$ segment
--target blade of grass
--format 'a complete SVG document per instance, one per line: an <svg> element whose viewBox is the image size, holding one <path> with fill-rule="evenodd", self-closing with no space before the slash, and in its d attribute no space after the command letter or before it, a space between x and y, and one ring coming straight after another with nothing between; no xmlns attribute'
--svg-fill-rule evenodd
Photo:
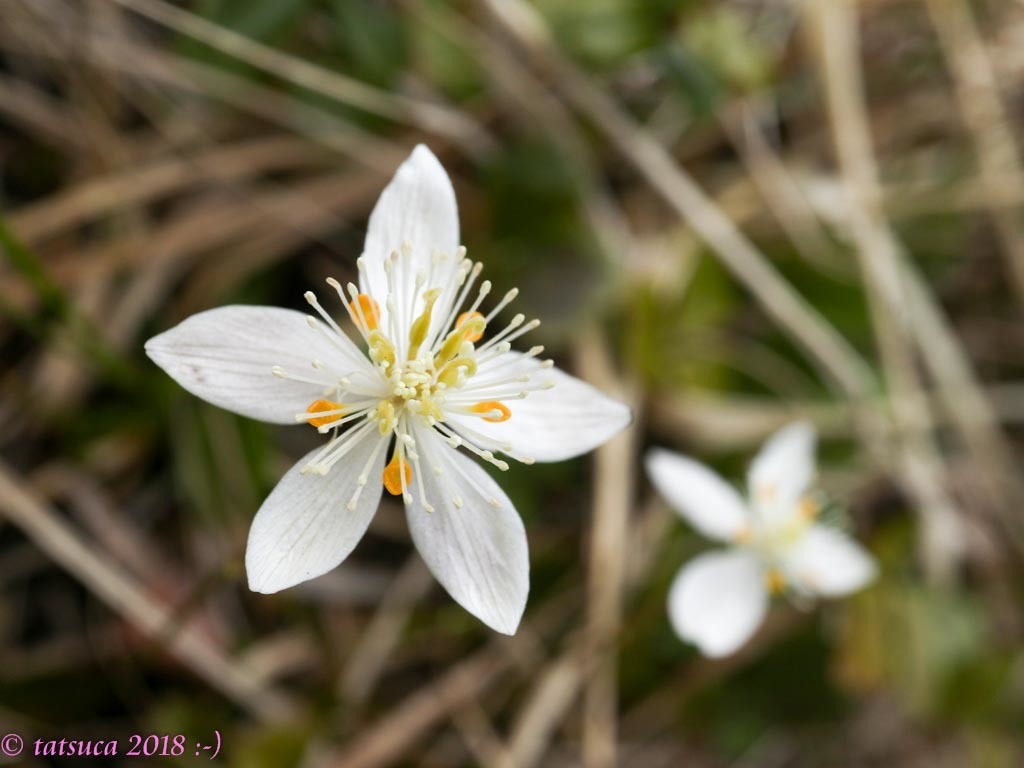
<svg viewBox="0 0 1024 768"><path fill-rule="evenodd" d="M948 473L933 437L933 417L923 397L905 310L909 303L903 284L899 252L881 209L878 173L867 122L858 52L858 14L847 0L820 0L806 10L813 25L837 154L845 188L850 221L886 379L892 395L885 403L895 425L896 450L901 470L897 477L915 503L921 518L921 556L927 572L936 581L950 581L964 553L960 513L954 505L945 484Z"/></svg>
<svg viewBox="0 0 1024 768"><path fill-rule="evenodd" d="M149 637L156 637L167 625L171 615L167 608L138 586L134 580L111 559L104 556L35 495L7 465L0 463L0 513L27 536L42 550L87 587L99 599ZM255 683L250 676L193 627L184 627L167 642L167 650L213 687L261 720L269 722L280 721L296 711L296 705L284 693Z"/></svg>
<svg viewBox="0 0 1024 768"><path fill-rule="evenodd" d="M494 147L494 141L481 126L462 111L431 102L386 92L270 47L180 8L158 0L109 0L162 25L195 39L286 81L372 113L415 126L447 138L471 152L482 153Z"/></svg>
<svg viewBox="0 0 1024 768"><path fill-rule="evenodd" d="M43 263L33 251L25 246L15 235L8 225L4 217L0 214L0 248L4 258L32 289L45 313L53 322L45 325L51 333L62 327L67 330L71 343L82 355L104 373L111 382L125 388L131 389L138 384L138 371L129 364L106 344L99 332L77 312L59 285L54 281Z"/></svg>

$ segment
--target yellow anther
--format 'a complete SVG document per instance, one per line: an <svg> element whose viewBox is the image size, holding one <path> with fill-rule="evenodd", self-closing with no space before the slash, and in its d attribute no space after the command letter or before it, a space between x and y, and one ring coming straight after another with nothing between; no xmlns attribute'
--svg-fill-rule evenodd
<svg viewBox="0 0 1024 768"><path fill-rule="evenodd" d="M315 401L308 406L307 413L335 412L343 411L343 405L332 401L320 399ZM329 416L311 417L306 419L307 423L315 427L320 427L330 423L340 418L343 414L339 413L333 413Z"/></svg>
<svg viewBox="0 0 1024 768"><path fill-rule="evenodd" d="M758 494L761 501L765 503L771 503L775 499L777 492L777 487L773 484L769 484L760 488Z"/></svg>
<svg viewBox="0 0 1024 768"><path fill-rule="evenodd" d="M441 367L444 363L458 355L464 343L473 341L482 337L486 325L483 316L469 318L464 324L460 324L448 334L434 361L436 367Z"/></svg>
<svg viewBox="0 0 1024 768"><path fill-rule="evenodd" d="M393 454L389 463L383 471L382 476L383 483L388 492L394 495L401 495L403 491L402 474L404 474L404 483L405 487L409 487L412 479L412 470L410 464L403 459L400 459L397 452Z"/></svg>
<svg viewBox="0 0 1024 768"><path fill-rule="evenodd" d="M766 586L769 592L774 595L779 595L783 593L787 586L787 582L783 573L778 568L771 568L765 572L765 580Z"/></svg>
<svg viewBox="0 0 1024 768"><path fill-rule="evenodd" d="M799 506L799 514L802 519L809 522L814 520L817 516L818 512L818 507L815 501L810 497L806 496L801 499Z"/></svg>
<svg viewBox="0 0 1024 768"><path fill-rule="evenodd" d="M387 368L390 369L394 367L396 356L395 348L388 338L378 330L372 330L369 335L369 355L376 364L387 363Z"/></svg>
<svg viewBox="0 0 1024 768"><path fill-rule="evenodd" d="M428 398L425 398L420 401L419 411L418 411L421 416L430 417L439 422L444 420L443 413L438 405Z"/></svg>
<svg viewBox="0 0 1024 768"><path fill-rule="evenodd" d="M460 370L464 370L466 377L471 376L475 374L477 370L477 365L474 359L470 357L457 357L449 363L448 363L438 376L437 381L444 384L449 387L456 385L459 379L459 374Z"/></svg>
<svg viewBox="0 0 1024 768"><path fill-rule="evenodd" d="M425 302L425 307L423 311L420 315L413 323L410 330L410 349L408 355L409 359L414 359L417 355L420 347L424 342L429 331L433 306L440 294L440 289L431 289L424 294Z"/></svg>
<svg viewBox="0 0 1024 768"><path fill-rule="evenodd" d="M379 430L381 435L386 435L391 432L395 424L395 407L389 400L383 400L378 405L374 412L373 419L378 422Z"/></svg>
<svg viewBox="0 0 1024 768"><path fill-rule="evenodd" d="M497 423L506 421L511 418L511 412L509 408L501 402L495 401L484 401L471 406L471 410L477 413L486 414L482 418L486 421Z"/></svg>
<svg viewBox="0 0 1024 768"><path fill-rule="evenodd" d="M377 328L380 315L379 303L367 294L358 294L355 300L348 304L355 318L357 326L367 333Z"/></svg>
<svg viewBox="0 0 1024 768"><path fill-rule="evenodd" d="M743 525L734 535L733 539L735 543L740 545L748 543L753 539L753 533L749 525Z"/></svg>
<svg viewBox="0 0 1024 768"><path fill-rule="evenodd" d="M477 331L477 325L473 325L472 327L468 327L464 330L463 335L466 340L474 343L480 340L483 336L484 327L480 327ZM483 322L483 315L479 312L474 311L473 313L464 312L457 317L456 328L460 329L467 321L471 321L479 319Z"/></svg>

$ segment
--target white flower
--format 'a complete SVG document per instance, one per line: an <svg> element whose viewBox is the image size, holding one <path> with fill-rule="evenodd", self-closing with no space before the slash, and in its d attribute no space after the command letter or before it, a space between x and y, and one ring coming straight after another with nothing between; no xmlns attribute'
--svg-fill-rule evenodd
<svg viewBox="0 0 1024 768"><path fill-rule="evenodd" d="M746 501L714 471L692 459L664 450L651 450L646 459L647 472L657 489L680 515L708 538L733 543L733 548L701 554L683 567L672 582L668 602L670 620L680 637L695 644L707 657L727 656L742 646L757 629L765 615L770 593L790 592L800 599L841 596L862 588L874 578L877 569L873 558L857 543L838 530L816 522L818 507L808 491L814 476L815 433L810 425L802 422L784 427L767 442L750 467L748 478L750 499Z"/></svg>
<svg viewBox="0 0 1024 768"><path fill-rule="evenodd" d="M541 346L524 353L511 351L511 343L540 323L517 314L505 327L492 332L496 317L517 295L512 289L485 315L479 310L491 287L489 280L476 285L482 266L469 260L458 243L458 217L453 187L438 160L425 146L418 146L384 191L370 218L363 256L358 259L359 287L327 280L347 313L355 344L310 292L305 297L320 319L287 309L234 305L200 313L146 342L147 354L188 391L218 406L249 417L273 423L307 423L332 436L327 444L304 457L285 475L258 511L249 535L246 564L250 589L270 594L326 573L344 560L363 536L378 506L383 488L402 496L413 541L436 578L461 605L497 631L513 634L524 610L529 584L527 542L522 522L507 496L485 470L457 449L461 447L503 471L509 466L498 454L526 463L567 459L598 446L630 422L629 409L540 359Z"/></svg>

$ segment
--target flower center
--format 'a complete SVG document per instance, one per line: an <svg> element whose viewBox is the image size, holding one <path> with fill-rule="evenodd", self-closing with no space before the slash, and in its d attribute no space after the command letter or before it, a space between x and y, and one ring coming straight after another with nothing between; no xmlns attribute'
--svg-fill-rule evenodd
<svg viewBox="0 0 1024 768"><path fill-rule="evenodd" d="M784 553L798 544L819 515L819 504L813 496L805 495L798 503L795 509L788 514L774 521L763 517L758 518L750 525L744 527L735 535L734 540L737 545L751 549L757 553L765 564L765 583L770 592L777 595L785 593L791 585L791 581L782 565ZM767 488L763 494L764 501L775 501L775 488Z"/></svg>
<svg viewBox="0 0 1024 768"><path fill-rule="evenodd" d="M376 297L360 292L352 282L343 288L333 277L326 280L341 298L353 326L362 338L370 366L351 357L362 355L310 291L304 296L327 326L310 316L309 324L339 347L345 368L339 370L337 361L312 361L313 368L329 376L325 379L297 375L275 366L275 376L324 386L324 399L315 400L297 417L333 438L302 470L324 475L360 441L376 434L377 446L359 476L359 487L348 505L353 509L372 463L393 440L392 454L382 478L386 489L411 504L415 488L428 512L432 509L424 497L421 461L427 460L436 475L442 475L441 462L421 455L425 447L414 437L424 429L436 430L452 448L463 448L504 471L509 465L494 454L500 451L528 464L533 458L511 454L511 447L465 425L473 420L495 424L513 420L516 408L507 402L525 398L530 392L551 387L552 382L538 380L537 372L551 368L551 360L526 369L521 363L542 353L539 345L522 354L510 355L512 341L540 325L517 313L505 327L484 342L484 336L496 316L517 296L517 289L510 290L487 315L478 310L491 289L490 281L481 282L474 300L465 306L482 268L459 249L457 270L440 254L435 254L429 271L411 276L402 259L411 261L411 248L405 247L384 262L388 293ZM363 286L369 286L364 258L357 260ZM453 413L461 417L456 430L444 422ZM459 507L462 499L454 494L452 501Z"/></svg>

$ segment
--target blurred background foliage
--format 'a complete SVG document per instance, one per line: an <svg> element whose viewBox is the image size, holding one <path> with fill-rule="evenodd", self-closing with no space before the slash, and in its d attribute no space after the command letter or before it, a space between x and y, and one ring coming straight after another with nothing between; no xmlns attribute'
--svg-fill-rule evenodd
<svg viewBox="0 0 1024 768"><path fill-rule="evenodd" d="M1024 645L1020 423L1024 420L1024 176L1018 149L1024 112L1024 6L997 0L592 0L188 0L0 0L0 729L40 738L110 738L150 732L224 737L220 762L236 767L425 765L752 766L1018 766L1024 759ZM263 496L316 435L249 422L195 400L144 358L142 341L198 310L234 302L303 308L302 292L331 275L350 280L373 202L402 157L420 140L436 150L456 183L464 242L500 291L519 285L522 310L545 320L536 335L562 366L632 401L638 415L630 434L594 458L512 469L501 480L528 524L532 565L531 600L516 638L496 638L443 594L414 555L398 505L385 502L366 539L338 571L272 598L245 590L242 558L248 525ZM671 633L664 595L678 566L708 545L668 513L639 471L643 449L664 444L700 457L737 481L763 437L796 415L814 419L823 435L821 485L884 566L880 582L859 596L808 613L781 601L752 645L726 661L704 661ZM874 258L910 270L918 288L868 278ZM863 364L861 383L842 387L831 351ZM857 155L857 120L870 130L869 156ZM836 333L840 344L806 342L813 327ZM699 198L665 192L694 180ZM63 765L26 756L15 765ZM191 752L166 764L194 765Z"/></svg>

